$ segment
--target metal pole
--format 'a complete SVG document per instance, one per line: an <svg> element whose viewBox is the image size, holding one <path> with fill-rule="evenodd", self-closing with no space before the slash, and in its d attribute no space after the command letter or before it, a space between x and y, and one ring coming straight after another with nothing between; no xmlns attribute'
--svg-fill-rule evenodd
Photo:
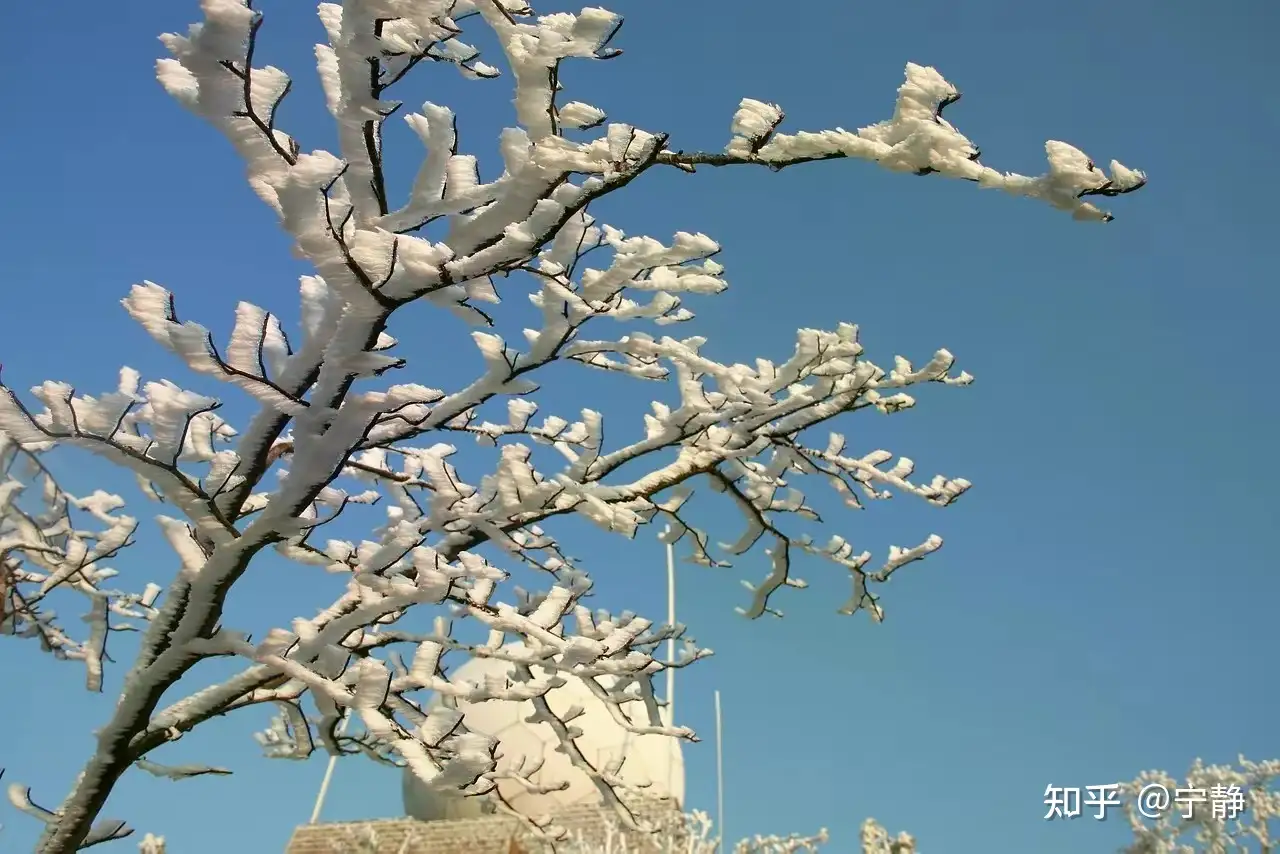
<svg viewBox="0 0 1280 854"><path fill-rule="evenodd" d="M716 690L714 694L715 708L716 752L717 786L717 823L719 830L719 850L721 854L725 851L726 840L724 828L723 749L721 706L720 691Z"/></svg>
<svg viewBox="0 0 1280 854"><path fill-rule="evenodd" d="M668 606L667 623L673 627L676 619L675 608L675 573L674 546L671 542L666 547L667 568ZM668 715L668 726L674 726L674 680L675 672L674 668L669 667L666 673L666 695ZM674 782L674 763L668 763L668 771L667 792L669 796L673 794ZM675 642L673 637L668 639L667 646L667 657L669 662L675 659Z"/></svg>
<svg viewBox="0 0 1280 854"><path fill-rule="evenodd" d="M676 619L675 602L675 574L674 545L669 543L666 547L667 566L668 606L667 622L674 627ZM674 725L674 682L675 672L674 668L668 668L666 675L666 695L669 718L669 725ZM667 643L667 653L668 661L675 661L675 640L672 636Z"/></svg>
<svg viewBox="0 0 1280 854"><path fill-rule="evenodd" d="M314 806L309 823L313 824L317 823L323 807L335 768L338 756L333 754L329 759ZM339 736L344 734L351 719L350 709L346 709L336 732Z"/></svg>

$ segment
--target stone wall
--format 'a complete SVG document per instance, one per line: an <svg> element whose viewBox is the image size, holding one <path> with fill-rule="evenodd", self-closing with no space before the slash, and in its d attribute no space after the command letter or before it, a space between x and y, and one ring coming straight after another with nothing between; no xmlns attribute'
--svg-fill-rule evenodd
<svg viewBox="0 0 1280 854"><path fill-rule="evenodd" d="M296 828L285 854L515 854L539 854L548 849L532 837L524 824L510 816L496 815L477 818L424 822L406 818L307 825ZM582 837L588 844L587 850L605 850L604 840L614 826L615 815L596 804L566 810L556 816L556 822L567 829L573 838ZM633 804L636 813L645 823L663 825L678 819L679 813L671 801L651 801ZM664 853L666 846L632 834L628 840L628 854Z"/></svg>

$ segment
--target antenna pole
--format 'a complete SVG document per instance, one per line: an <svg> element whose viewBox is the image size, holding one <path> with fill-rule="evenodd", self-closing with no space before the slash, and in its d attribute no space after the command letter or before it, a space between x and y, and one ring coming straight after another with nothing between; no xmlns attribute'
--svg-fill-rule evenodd
<svg viewBox="0 0 1280 854"><path fill-rule="evenodd" d="M676 622L675 599L675 573L674 544L668 541L666 549L667 591L667 624L673 628ZM666 672L666 690L667 722L668 726L674 726L674 685L675 669L669 666ZM668 638L666 652L668 662L675 661L675 641L673 636ZM671 795L673 788L674 766L668 763L667 793ZM668 835L667 854L672 854L673 850L674 838ZM669 524L666 529L667 535L672 532Z"/></svg>
<svg viewBox="0 0 1280 854"><path fill-rule="evenodd" d="M667 621L669 625L674 626L676 618L675 611L675 575L674 544L669 542L666 546L668 608ZM674 726L674 680L675 672L674 668L668 667L666 674L666 685L667 719L668 726ZM667 658L669 662L674 661L675 657L675 645L674 636L667 640ZM672 794L675 773L673 765L668 764L668 775L667 788L668 794ZM672 531L668 525L667 532Z"/></svg>
<svg viewBox="0 0 1280 854"><path fill-rule="evenodd" d="M317 823L322 810L335 769L338 756L333 754L329 759L313 809L310 819L309 824ZM346 709L342 720L336 732L339 736L345 733L351 718L350 709Z"/></svg>
<svg viewBox="0 0 1280 854"><path fill-rule="evenodd" d="M716 690L714 694L715 708L716 754L717 792L717 823L719 830L719 850L720 854L725 851L726 839L724 829L724 799L723 776L723 750L721 704L720 690Z"/></svg>
<svg viewBox="0 0 1280 854"><path fill-rule="evenodd" d="M674 627L676 621L675 600L675 574L674 545L669 542L666 546L668 601L667 622ZM666 696L669 719L668 724L674 726L674 683L675 669L668 667L666 674ZM667 642L667 655L668 661L675 661L675 640L672 636Z"/></svg>

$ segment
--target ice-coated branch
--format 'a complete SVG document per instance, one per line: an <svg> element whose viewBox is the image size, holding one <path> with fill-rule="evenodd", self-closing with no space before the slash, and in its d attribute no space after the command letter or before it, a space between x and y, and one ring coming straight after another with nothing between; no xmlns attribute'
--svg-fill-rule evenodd
<svg viewBox="0 0 1280 854"><path fill-rule="evenodd" d="M689 813L674 813L662 819L652 834L638 835L618 823L608 824L590 834L579 830L556 848L558 854L637 854L652 850L678 852L682 854L717 854L728 849L737 854L813 854L829 839L826 829L812 835L760 836L741 840L730 849L726 848L719 836L715 835L711 819L704 813L696 810ZM537 849L515 845L512 854L530 854ZM880 852L864 850L864 854L880 854Z"/></svg>
<svg viewBox="0 0 1280 854"><path fill-rule="evenodd" d="M860 835L860 839L862 854L918 854L914 838L906 832L901 832L895 837L890 835L888 831L872 819L868 818L862 824Z"/></svg>
<svg viewBox="0 0 1280 854"><path fill-rule="evenodd" d="M601 223L588 209L659 165L784 165L843 157L869 159L895 171L956 177L1046 201L1081 218L1106 218L1084 199L1133 191L1146 179L1114 163L1109 178L1069 145L1049 143L1050 171L1039 179L1001 174L978 164L976 148L940 116L959 93L933 70L910 64L892 119L857 132L780 133L781 109L744 100L723 155L672 151L668 134L607 121L603 109L562 98L564 61L613 58L620 17L600 8L538 16L518 0L349 0L317 6L327 39L314 53L339 150L308 151L277 127L278 108L292 86L284 71L255 63L265 18L245 0L200 0L205 19L185 35L166 34L156 76L170 95L221 131L244 161L251 189L270 206L312 274L301 278L298 331L259 304L239 302L226 343L178 313L172 292L150 281L136 285L121 303L145 332L196 373L244 393L258 409L239 433L218 416L220 400L123 368L117 389L94 398L52 381L30 390L43 410L0 385L0 628L36 635L56 655L83 658L98 687L107 632L131 627L111 615L148 624L112 718L97 732L98 749L57 811L45 811L41 854L65 854L86 842L116 780L131 767L179 777L222 772L214 766L165 767L150 754L212 717L270 703L279 714L259 739L269 755L301 759L318 748L403 765L431 784L502 799L497 780L545 789L532 768L498 763L493 734L468 731L456 703L528 701L628 830L639 826L621 797L620 766L594 767L569 716L554 715L545 694L566 680L579 680L626 731L693 739L694 733L662 719L652 677L707 656L679 627L587 608L593 580L557 539L561 518L574 514L628 538L652 524L710 567L739 556L768 565L743 613L778 613L775 595L804 585L793 564L813 554L849 572L854 592L841 611L884 615L870 587L942 545L935 534L868 571L870 555L831 531L803 493L803 479L828 486L851 509L898 492L944 507L970 487L964 478L913 480L914 462L882 450L849 451L836 423L853 413L892 415L915 406L907 386L968 384L944 349L918 370L900 356L889 371L865 359L855 325L799 330L789 357L728 364L708 356L701 337L652 334L694 317L690 304L727 288L716 241L682 230L662 240ZM383 126L402 106L385 96L410 70L442 62L479 81L510 72L515 117L500 139L501 170L483 181L476 157L462 152L457 114L431 101L403 116L426 150L415 178L401 195L388 186ZM154 520L178 567L170 583L133 596L104 589L105 562L131 540L137 524L113 494L77 499L61 492L38 456L57 444L90 451L130 471L148 497L173 508ZM312 618L284 608L276 628L256 639L230 625L230 591L266 550L346 579L345 592ZM572 417L542 411L534 397L559 367L601 370L663 391L644 420L643 438L620 442L606 414L588 409ZM481 370L463 382L408 375L391 332L401 308L420 299L467 321ZM698 526L690 494L703 483L739 510L745 529L735 542L718 544ZM41 606L54 588L90 598L89 640L72 641ZM504 657L515 666L515 680L470 685L447 679L444 657ZM178 684L208 658L240 658L244 669L214 686ZM500 70L461 40L464 22L487 26L498 39ZM506 593L506 562L538 570L547 589ZM512 330L511 297L529 299L538 320ZM451 621L471 621L489 632L485 644L460 642ZM440 616L432 632L409 631L402 621L417 608ZM44 509L17 500L32 481L43 481ZM669 637L685 641L678 661L655 657ZM557 837L556 824L526 815L535 836ZM72 510L95 518L96 534L72 525ZM376 522L352 540L348 518ZM480 454L459 453L458 438L476 441ZM10 460L35 465L10 478Z"/></svg>
<svg viewBox="0 0 1280 854"><path fill-rule="evenodd" d="M1193 854L1197 851L1234 854L1257 851L1266 854L1280 850L1280 760L1251 761L1240 755L1235 765L1208 765L1197 758L1182 782L1161 771L1148 771L1120 786L1124 812L1134 836L1133 842L1124 849L1125 854ZM1164 808L1155 810L1141 799L1153 787L1167 794ZM1168 804L1168 796L1176 800L1174 805Z"/></svg>
<svg viewBox="0 0 1280 854"><path fill-rule="evenodd" d="M116 496L99 491L81 499L65 492L39 456L45 443L25 446L0 430L0 634L34 638L58 659L82 661L86 669L86 688L100 692L109 633L137 629L120 618L149 621L160 587L149 584L142 593L126 593L105 585L118 573L107 563L130 543L138 522L134 518L117 513L124 502ZM84 640L74 639L48 604L50 597L67 590L82 594L88 601L88 610L83 619L89 628ZM91 518L96 529L86 529L78 519Z"/></svg>
<svg viewBox="0 0 1280 854"><path fill-rule="evenodd" d="M139 842L139 854L166 854L166 846L164 837L159 837L149 833Z"/></svg>
<svg viewBox="0 0 1280 854"><path fill-rule="evenodd" d="M892 118L851 132L842 128L793 134L776 133L785 116L779 105L744 98L732 120L733 137L723 153L663 151L657 162L692 172L697 166L762 165L777 170L802 163L843 158L868 160L894 172L959 178L1014 195L1038 199L1072 214L1076 219L1110 221L1114 217L1086 200L1091 196L1115 196L1139 190L1146 182L1146 175L1112 160L1110 177L1082 152L1067 143L1051 140L1045 144L1049 170L1037 178L1002 172L980 164L980 149L943 117L943 109L961 99L961 92L932 68L908 62L905 82L899 89Z"/></svg>
<svg viewBox="0 0 1280 854"><path fill-rule="evenodd" d="M9 803L17 810L26 814L49 826L57 823L60 817L57 812L41 806L32 800L29 788L17 783L8 785L6 793ZM94 823L84 838L78 845L77 850L127 837L134 833L134 829L121 820L108 818Z"/></svg>

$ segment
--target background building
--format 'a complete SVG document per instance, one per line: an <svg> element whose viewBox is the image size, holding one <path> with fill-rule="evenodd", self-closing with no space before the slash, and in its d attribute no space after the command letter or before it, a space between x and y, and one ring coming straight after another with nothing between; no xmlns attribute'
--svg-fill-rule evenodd
<svg viewBox="0 0 1280 854"><path fill-rule="evenodd" d="M455 791L434 789L405 768L403 786L404 818L342 823L317 823L297 828L286 854L366 854L504 854L541 852L542 846L516 818L496 813L487 797L465 797ZM536 784L568 783L564 788L547 793L532 792L513 779L498 779L498 791L516 809L526 815L550 814L573 835L598 845L616 828L614 812L600 805L598 791L588 776L556 749L557 739L547 723L529 721L537 712L532 702L489 701L458 704L467 728L493 736L498 742L498 772L502 773L543 760L541 767L526 776ZM635 736L616 723L607 706L578 680L572 679L545 695L553 712L562 717L575 705L583 710L570 724L583 732L575 741L587 760L600 770L621 759L618 775L628 785L641 788L643 796L627 796L628 805L647 822L666 826L678 821L684 799L684 769L680 740L658 735ZM497 659L473 659L453 673L452 680L475 683L512 678L513 665ZM633 720L645 720L643 706L637 700L622 707ZM641 854L646 840L631 838L629 850ZM656 841L644 846L658 852ZM545 675L535 667L534 676Z"/></svg>

